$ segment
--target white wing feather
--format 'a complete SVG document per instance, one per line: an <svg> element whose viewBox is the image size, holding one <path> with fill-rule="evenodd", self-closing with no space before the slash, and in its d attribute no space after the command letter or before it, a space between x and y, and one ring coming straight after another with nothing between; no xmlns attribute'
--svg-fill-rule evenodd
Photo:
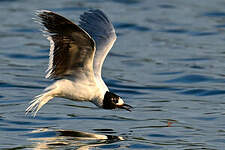
<svg viewBox="0 0 225 150"><path fill-rule="evenodd" d="M98 10L91 10L87 12L86 12L80 16L80 24L79 26L83 29L95 40L96 44L96 50L94 60L94 70L96 78L98 79L101 84L102 88L104 88L106 92L108 89L103 80L102 79L101 74L102 66L104 62L105 58L112 47L116 39L116 35L115 30L111 22L107 17L101 10L97 9Z"/></svg>

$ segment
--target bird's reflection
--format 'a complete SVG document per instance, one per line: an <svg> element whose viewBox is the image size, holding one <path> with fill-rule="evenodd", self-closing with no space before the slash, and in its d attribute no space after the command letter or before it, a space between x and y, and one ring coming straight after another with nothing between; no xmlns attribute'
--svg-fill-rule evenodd
<svg viewBox="0 0 225 150"><path fill-rule="evenodd" d="M124 138L120 136L107 135L91 133L79 131L61 130L57 130L46 128L42 128L34 130L26 135L27 137L28 135L28 140L32 141L32 145L33 149L38 149L36 150L43 149L66 148L70 148L82 150L86 150L91 148L92 147L96 147L124 140Z"/></svg>

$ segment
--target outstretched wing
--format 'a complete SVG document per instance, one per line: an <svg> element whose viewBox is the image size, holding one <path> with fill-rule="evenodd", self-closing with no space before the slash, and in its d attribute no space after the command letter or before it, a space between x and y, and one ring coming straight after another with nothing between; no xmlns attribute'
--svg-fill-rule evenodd
<svg viewBox="0 0 225 150"><path fill-rule="evenodd" d="M86 74L90 72L94 74L93 69L93 62L95 50L95 43L93 39L88 35L88 33L67 19L57 14L50 11L43 10L38 12L37 14L40 19L40 22L44 25L45 29L48 33L48 39L50 42L50 48L48 73L47 72L46 78L54 78L52 79L62 78L66 76L72 76L81 75L83 71Z"/></svg>
<svg viewBox="0 0 225 150"><path fill-rule="evenodd" d="M97 9L98 10L90 10L87 12L86 12L80 16L80 24L79 26L83 29L95 40L96 44L96 51L94 59L94 70L96 77L102 80L101 77L101 71L103 63L105 59L105 58L112 47L116 39L116 35L115 30L111 22L107 17L101 10Z"/></svg>

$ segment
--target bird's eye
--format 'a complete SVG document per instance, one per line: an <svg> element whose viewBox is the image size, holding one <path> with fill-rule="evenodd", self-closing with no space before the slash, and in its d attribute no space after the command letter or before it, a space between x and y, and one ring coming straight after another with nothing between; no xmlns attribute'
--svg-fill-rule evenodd
<svg viewBox="0 0 225 150"><path fill-rule="evenodd" d="M118 103L118 99L113 99L114 104L115 103Z"/></svg>

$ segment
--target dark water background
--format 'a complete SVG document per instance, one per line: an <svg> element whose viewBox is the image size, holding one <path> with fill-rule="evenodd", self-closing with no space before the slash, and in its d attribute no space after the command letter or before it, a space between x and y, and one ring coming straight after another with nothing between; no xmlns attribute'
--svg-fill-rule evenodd
<svg viewBox="0 0 225 150"><path fill-rule="evenodd" d="M79 0L42 1L28 0L0 0L0 149L126 149L211 149L224 149L225 145L225 11L225 0L219 0L154 0ZM34 10L43 9L51 10L61 14L77 22L78 16L90 8L101 8L110 18L115 26L118 38L104 65L103 72L104 78L110 89L120 95L131 105L135 107L134 112L100 110L90 103L79 103L57 98L53 100L43 107L36 118L24 117L24 111L32 97L40 93L51 81L44 78L48 62L48 52L49 44L39 30L39 25L32 21ZM110 135L108 139L101 135Z"/></svg>

